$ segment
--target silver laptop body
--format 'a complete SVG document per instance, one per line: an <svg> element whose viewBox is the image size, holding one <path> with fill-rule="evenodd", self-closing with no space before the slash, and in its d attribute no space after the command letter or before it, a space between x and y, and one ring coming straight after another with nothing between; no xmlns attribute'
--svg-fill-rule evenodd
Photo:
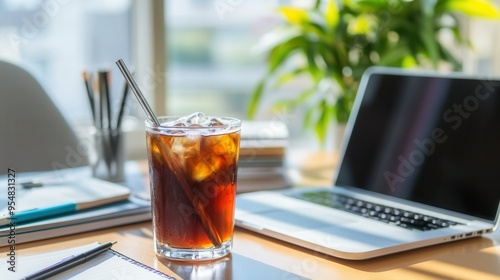
<svg viewBox="0 0 500 280"><path fill-rule="evenodd" d="M333 187L305 187L279 191L262 191L237 195L235 225L335 257L355 260L366 259L436 244L479 236L493 231L498 224L500 200L500 80L462 75L404 71L400 69L374 67L367 70L362 79L348 124Z"/></svg>

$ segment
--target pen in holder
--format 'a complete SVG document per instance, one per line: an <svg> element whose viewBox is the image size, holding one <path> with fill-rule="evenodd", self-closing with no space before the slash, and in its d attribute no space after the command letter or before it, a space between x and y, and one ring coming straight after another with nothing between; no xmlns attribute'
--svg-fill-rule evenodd
<svg viewBox="0 0 500 280"><path fill-rule="evenodd" d="M128 86L125 84L119 108L118 114L114 115L111 109L111 97L109 83L110 71L99 71L93 76L87 75L87 72L83 72L83 76L91 107L94 124L89 133L93 142L93 151L90 155L89 160L91 165L93 177L109 181L116 182L124 181L124 164L125 160L124 141L125 141L121 126L128 90Z"/></svg>
<svg viewBox="0 0 500 280"><path fill-rule="evenodd" d="M118 182L124 181L124 141L122 133L119 129L111 129L105 128L99 129L94 127L91 131L91 133L94 143L94 152L91 157L90 161L92 168L92 175L97 178L107 180L107 181Z"/></svg>

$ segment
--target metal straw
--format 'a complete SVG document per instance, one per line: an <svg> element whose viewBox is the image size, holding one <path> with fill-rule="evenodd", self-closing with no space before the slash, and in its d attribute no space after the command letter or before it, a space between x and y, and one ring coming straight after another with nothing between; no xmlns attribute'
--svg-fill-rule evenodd
<svg viewBox="0 0 500 280"><path fill-rule="evenodd" d="M134 93L140 104L150 120L157 126L161 126L161 124L141 92L134 79L122 59L119 59L116 63L121 72Z"/></svg>
<svg viewBox="0 0 500 280"><path fill-rule="evenodd" d="M188 197L191 203L193 208L198 215L201 221L203 229L212 243L216 247L220 247L222 243L221 237L218 233L212 221L206 212L203 205L197 197L194 192L189 181L189 176L186 175L184 170L179 166L181 166L177 161L176 157L172 155L170 149L167 149L162 141L157 137L152 137L159 149L165 161L170 167L179 179L179 183ZM161 126L159 121L150 107L131 75L122 59L119 59L116 63L131 88L135 94L139 102L151 121L157 126Z"/></svg>

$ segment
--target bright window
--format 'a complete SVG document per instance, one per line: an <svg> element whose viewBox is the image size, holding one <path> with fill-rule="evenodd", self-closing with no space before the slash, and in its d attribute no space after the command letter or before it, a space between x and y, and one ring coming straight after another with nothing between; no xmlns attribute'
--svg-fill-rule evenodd
<svg viewBox="0 0 500 280"><path fill-rule="evenodd" d="M114 63L118 58L130 59L131 55L130 33L131 25L130 0L122 0L103 1L95 0L82 1L60 0L1 0L0 5L0 59L18 64L30 71L44 87L63 114L71 123L90 123L91 119L90 109L82 78L82 70L112 69L114 73L119 74ZM116 85L115 90L121 89L122 85Z"/></svg>
<svg viewBox="0 0 500 280"><path fill-rule="evenodd" d="M202 110L208 114L227 115L244 118L251 93L267 67L264 56L253 51L261 37L276 26L280 20L275 8L279 5L310 5L311 0L208 0L165 0L165 26L155 26L166 33L165 49L167 62L166 79L166 90L155 94L167 94L163 105L167 114L186 114ZM113 73L112 81L123 81L113 62L122 57L132 68L136 62L133 33L136 22L146 22L150 19L144 16L134 19L133 4L159 0L92 0L82 1L60 0L0 0L0 59L15 62L25 67L34 74L69 121L76 124L91 124L90 110L81 77L82 70L112 69ZM468 22L469 36L476 49L463 52L467 72L500 75L500 53L496 48L500 35L500 27L497 22L474 20ZM292 133L301 134L301 114L295 114L288 121L296 126L292 128ZM117 94L122 85L112 84L112 88ZM141 131L144 114L136 119L142 123L136 126ZM289 94L298 89L293 87L285 90L284 94ZM140 109L134 108L133 112L140 115ZM151 98L151 100L164 100L161 98ZM132 107L136 102L129 102Z"/></svg>
<svg viewBox="0 0 500 280"><path fill-rule="evenodd" d="M245 116L248 99L259 79L265 71L264 57L253 51L260 37L276 25L278 18L274 10L281 1L258 0L254 1L204 1L188 0L184 1L166 0L165 11L167 42L167 89L169 95L167 99L167 112L174 114L185 114L197 111L204 111L210 114L229 115L241 118Z"/></svg>

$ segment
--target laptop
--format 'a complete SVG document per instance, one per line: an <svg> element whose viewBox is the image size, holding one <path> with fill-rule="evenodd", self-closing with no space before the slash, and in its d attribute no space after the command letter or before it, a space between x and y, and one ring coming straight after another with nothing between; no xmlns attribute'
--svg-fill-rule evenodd
<svg viewBox="0 0 500 280"><path fill-rule="evenodd" d="M480 236L493 231L498 226L500 203L500 80L470 76L456 73L449 74L405 71L400 69L374 67L367 70L363 75L342 144L340 160L332 186L294 188L278 191L262 191L237 195L235 219L237 226L339 258L354 260L367 259L436 244Z"/></svg>

